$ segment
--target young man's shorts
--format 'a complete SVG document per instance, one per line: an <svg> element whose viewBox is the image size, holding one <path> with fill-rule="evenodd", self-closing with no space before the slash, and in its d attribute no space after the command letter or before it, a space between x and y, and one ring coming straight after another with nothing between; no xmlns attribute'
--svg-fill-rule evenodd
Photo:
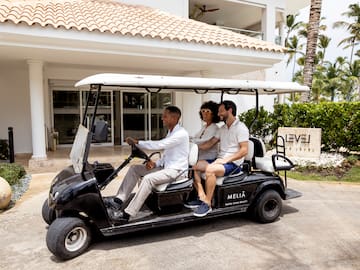
<svg viewBox="0 0 360 270"><path fill-rule="evenodd" d="M236 164L232 162L228 162L230 163L221 164L224 166L225 170L224 176L226 176L230 174L231 173L239 173L241 170L241 168ZM216 159L209 159L207 160L206 160L209 164L213 163Z"/></svg>

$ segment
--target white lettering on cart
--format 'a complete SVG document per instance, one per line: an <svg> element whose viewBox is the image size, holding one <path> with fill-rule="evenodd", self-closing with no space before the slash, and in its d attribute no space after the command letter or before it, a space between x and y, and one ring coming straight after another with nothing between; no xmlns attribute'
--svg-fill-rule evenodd
<svg viewBox="0 0 360 270"><path fill-rule="evenodd" d="M243 192L228 194L227 196L227 200L243 199L246 197L245 191L241 191Z"/></svg>

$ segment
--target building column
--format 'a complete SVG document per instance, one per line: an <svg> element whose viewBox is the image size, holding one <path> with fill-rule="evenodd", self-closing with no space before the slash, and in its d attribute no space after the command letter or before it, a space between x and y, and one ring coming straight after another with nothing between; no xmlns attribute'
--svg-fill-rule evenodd
<svg viewBox="0 0 360 270"><path fill-rule="evenodd" d="M274 5L270 3L268 4L267 4L265 9L262 10L262 18L261 25L262 31L264 35L263 40L275 43L275 39L276 19L276 10Z"/></svg>
<svg viewBox="0 0 360 270"><path fill-rule="evenodd" d="M286 30L285 31L286 27L284 22L280 22L279 26L279 30L280 42L281 40L280 44L281 46L285 46L285 42Z"/></svg>
<svg viewBox="0 0 360 270"><path fill-rule="evenodd" d="M32 139L32 144L33 152L32 159L40 159L42 160L47 158L46 151L45 127L44 112L44 98L43 75L43 62L38 60L28 60L29 74L30 101L31 113Z"/></svg>

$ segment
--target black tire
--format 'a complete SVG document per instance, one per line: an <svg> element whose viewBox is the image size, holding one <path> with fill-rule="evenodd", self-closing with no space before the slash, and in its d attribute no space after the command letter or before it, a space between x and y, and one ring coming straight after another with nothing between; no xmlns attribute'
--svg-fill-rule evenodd
<svg viewBox="0 0 360 270"><path fill-rule="evenodd" d="M257 221L261 223L269 223L273 222L278 218L281 213L282 209L282 200L278 192L274 190L267 190L263 193L262 193L258 199L254 208L254 215Z"/></svg>
<svg viewBox="0 0 360 270"><path fill-rule="evenodd" d="M58 258L62 260L67 260L78 256L84 252L89 246L91 242L92 237L90 228L86 225L84 221L79 218L73 217L66 217L64 218L57 218L49 227L46 238L46 243L49 250Z"/></svg>
<svg viewBox="0 0 360 270"><path fill-rule="evenodd" d="M49 207L48 200L49 199L46 199L43 204L42 209L42 216L44 221L49 225L56 219L56 215L55 210Z"/></svg>

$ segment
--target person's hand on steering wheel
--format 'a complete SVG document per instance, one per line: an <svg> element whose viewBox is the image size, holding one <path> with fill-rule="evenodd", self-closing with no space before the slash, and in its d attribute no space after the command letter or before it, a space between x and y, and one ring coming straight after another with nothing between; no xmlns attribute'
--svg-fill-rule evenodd
<svg viewBox="0 0 360 270"><path fill-rule="evenodd" d="M124 140L130 145L138 144L139 140L136 139L131 137L128 137Z"/></svg>
<svg viewBox="0 0 360 270"><path fill-rule="evenodd" d="M156 167L156 163L154 161L150 160L148 162L147 160L145 164L147 169L150 170Z"/></svg>

